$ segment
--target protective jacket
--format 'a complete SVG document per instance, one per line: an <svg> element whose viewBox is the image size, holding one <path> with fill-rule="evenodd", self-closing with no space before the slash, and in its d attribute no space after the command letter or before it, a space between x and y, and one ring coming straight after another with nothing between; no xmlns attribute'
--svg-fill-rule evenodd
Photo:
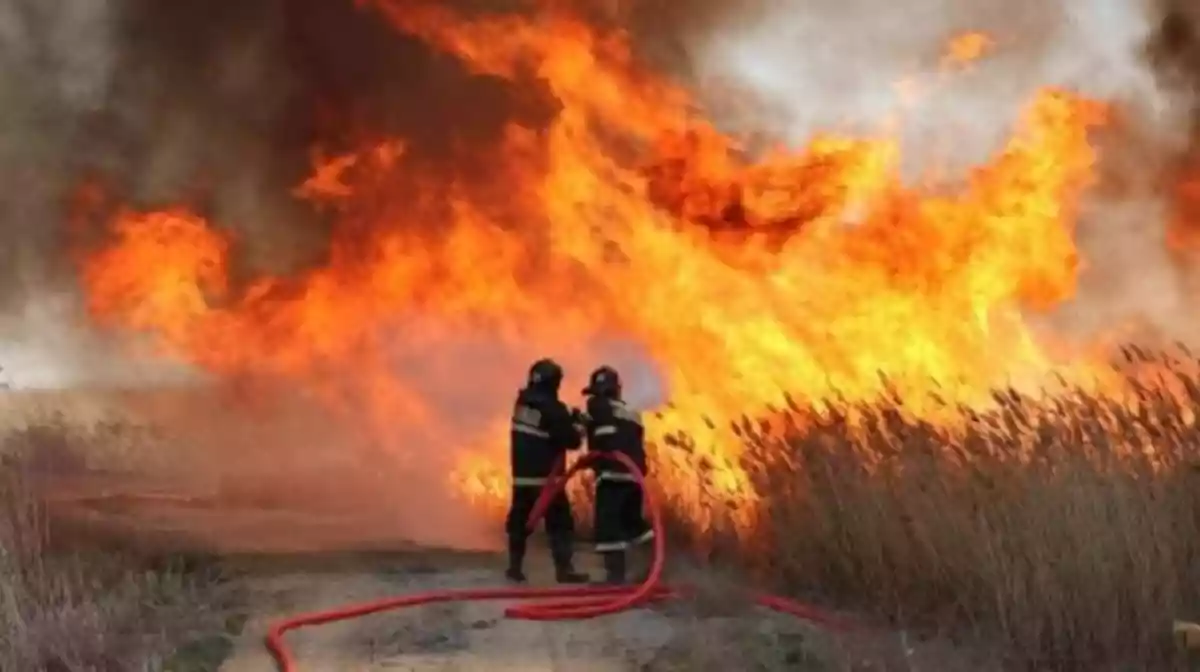
<svg viewBox="0 0 1200 672"><path fill-rule="evenodd" d="M576 428L572 410L555 396L540 390L525 388L517 396L511 419L511 472L514 486L541 487L547 482L560 458L567 451L578 449L582 442L581 432Z"/></svg>
<svg viewBox="0 0 1200 672"><path fill-rule="evenodd" d="M623 400L600 396L588 396L586 408L586 432L589 451L608 452L622 452L632 460L644 474L648 473L645 450L645 432L640 413L628 407ZM622 463L609 460L602 460L597 462L596 471L598 480L633 481L633 477Z"/></svg>

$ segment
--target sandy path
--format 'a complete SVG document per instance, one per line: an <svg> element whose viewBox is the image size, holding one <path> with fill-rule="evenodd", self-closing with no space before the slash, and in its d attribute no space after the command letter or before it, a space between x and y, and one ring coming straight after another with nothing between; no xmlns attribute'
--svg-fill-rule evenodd
<svg viewBox="0 0 1200 672"><path fill-rule="evenodd" d="M227 551L250 565L242 579L251 613L231 659L220 672L267 672L276 669L262 642L270 623L294 614L394 596L450 588L502 587L502 559L493 554L450 553L406 548L387 527L386 513L360 512L356 515L325 514L281 508L233 507L206 493L188 493L185 488L94 472L70 477L53 475L38 484L60 523L82 533L110 535L153 548ZM668 615L642 610L591 621L543 624L503 619L503 603L461 603L424 606L290 633L287 639L305 672L347 672L460 670L610 672L642 668L677 634ZM549 584L552 573L546 548L531 547L528 570L534 583ZM320 549L356 548L359 552L327 553ZM592 561L590 554L580 553L580 562Z"/></svg>
<svg viewBox="0 0 1200 672"><path fill-rule="evenodd" d="M734 583L723 585L707 572L672 578L707 588L701 598L584 621L540 623L503 619L503 602L429 605L294 632L287 639L302 672L685 672L773 671L822 672L853 670L983 669L975 661L966 666L948 661L945 651L917 646L915 652L899 632L849 638L833 636L796 620L754 608ZM492 554L433 551L400 544L377 514L337 515L290 509L232 506L213 497L98 475L50 480L43 491L59 523L81 533L110 535L158 549L204 549L233 553L250 610L246 627L220 672L271 672L277 668L263 645L268 624L295 614L430 590L501 587L502 558ZM550 585L552 573L546 548L533 547L528 570L534 585ZM322 553L331 548L357 548L359 552ZM582 563L594 563L594 556L585 552L578 555ZM599 567L586 566L596 576Z"/></svg>
<svg viewBox="0 0 1200 672"><path fill-rule="evenodd" d="M433 605L379 614L365 618L296 631L286 637L301 672L821 672L911 672L918 670L990 672L996 668L940 645L910 642L898 633L865 632L838 636L797 620L751 607L739 588L717 583L696 600L636 610L586 621L540 623L503 619L503 603L466 603ZM358 565L332 571L287 570L249 579L255 609L230 658L218 672L272 672L276 669L262 642L269 624L280 618L355 602L440 589L500 586L497 557L473 556L469 559L433 552L398 555L394 565ZM531 578L535 584L548 584L550 572L546 559L532 558Z"/></svg>
<svg viewBox="0 0 1200 672"><path fill-rule="evenodd" d="M540 623L509 620L502 617L503 603L450 603L397 611L290 633L287 639L305 672L422 672L484 670L500 672L616 672L644 667L677 635L669 616L646 609L584 622ZM261 642L270 621L298 612L395 595L447 588L491 587L498 585L498 575L493 567L451 567L444 571L397 571L330 573L295 572L252 581L257 613L250 619L233 655L220 672L264 672L275 669ZM532 571L534 580L544 579L548 568L537 566Z"/></svg>

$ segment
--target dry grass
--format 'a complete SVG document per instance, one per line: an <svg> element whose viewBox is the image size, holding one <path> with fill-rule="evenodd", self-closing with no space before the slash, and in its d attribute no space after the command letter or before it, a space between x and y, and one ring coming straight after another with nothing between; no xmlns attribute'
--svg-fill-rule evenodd
<svg viewBox="0 0 1200 672"><path fill-rule="evenodd" d="M90 448L90 444L59 423L17 429L2 439L0 470L0 670L39 672L117 672L182 668L183 661L173 654L177 647L225 628L224 618L214 607L216 577L197 571L195 566L146 559L92 549L56 537L54 525L29 483L30 469L68 469Z"/></svg>
<svg viewBox="0 0 1200 672"><path fill-rule="evenodd" d="M846 410L817 414L791 408L769 422L745 423L740 429L758 496L768 503L754 543L733 545L719 527L699 542L738 559L762 578L795 594L818 597L880 617L890 628L961 637L983 646L1009 670L1188 669L1171 644L1172 620L1200 618L1200 431L1190 419L1200 406L1200 383L1189 375L1176 373L1180 397L1141 387L1135 406L1079 395L1048 404L1007 392L997 395L998 409L980 416L964 410L968 426L957 434L904 416L895 406L850 409L864 419L855 424Z"/></svg>

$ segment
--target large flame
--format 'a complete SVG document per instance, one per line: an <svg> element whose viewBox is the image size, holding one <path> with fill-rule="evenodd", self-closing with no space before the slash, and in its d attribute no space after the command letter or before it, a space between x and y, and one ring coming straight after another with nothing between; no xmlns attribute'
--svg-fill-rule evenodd
<svg viewBox="0 0 1200 672"><path fill-rule="evenodd" d="M409 352L437 353L442 344L475 332L515 346L529 343L588 362L588 343L615 336L641 344L659 367L672 401L651 422L655 439L686 433L695 443L686 451L657 442L661 486L681 501L698 504L693 472L698 460L715 465L719 484L733 498L745 490L730 422L797 402L869 400L883 393L906 395L915 413L935 383L941 400L982 404L993 386L1042 377L1055 366L1022 319L1021 310L1050 307L1072 296L1079 264L1072 235L1077 203L1092 177L1096 157L1087 132L1104 121L1105 107L1060 90L1034 91L1008 142L992 158L955 184L907 186L899 176L900 145L888 137L818 136L805 146L752 157L706 120L686 90L638 69L625 38L548 9L533 20L514 16L462 17L438 5L378 0L367 3L400 31L418 36L479 73L545 89L560 105L548 129L511 127L500 147L481 148L495 167L487 185L416 173L405 162L403 142L390 141L321 163L297 194L338 219L327 264L295 278L262 277L239 290L226 280L233 242L203 218L185 209L122 212L112 220L112 242L83 264L91 312L107 323L153 332L166 352L221 376L278 375L326 395L382 433L398 422L435 424L437 410L393 364L397 341ZM455 484L472 494L499 498L504 489L504 431L497 417L462 461ZM976 59L989 43L979 35L951 50L955 61ZM429 356L442 375L462 377L468 364Z"/></svg>

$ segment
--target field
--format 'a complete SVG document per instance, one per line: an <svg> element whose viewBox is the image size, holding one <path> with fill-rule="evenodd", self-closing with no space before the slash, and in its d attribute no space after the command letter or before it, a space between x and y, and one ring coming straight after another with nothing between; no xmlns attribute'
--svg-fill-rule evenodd
<svg viewBox="0 0 1200 672"><path fill-rule="evenodd" d="M0 616L0 669L56 672L214 669L229 647L228 635L239 627L233 610L238 598L214 560L202 556L125 546L121 539L77 526L64 525L53 513L37 482L67 467L61 462L52 465L44 461L53 454L65 457L64 449L85 451L90 447L64 425L34 425L30 427L9 427L0 454Z"/></svg>
<svg viewBox="0 0 1200 672"><path fill-rule="evenodd" d="M1171 383L1137 388L1137 404L1071 394L1047 405L1001 390L997 407L954 431L909 419L895 407L865 407L815 414L793 408L764 423L747 421L741 431L758 496L769 502L753 536L735 541L731 525L699 530L675 513L671 523L676 555L708 575L717 571L743 585L755 582L853 614L866 630L915 648L923 641L978 655L996 669L1188 669L1171 631L1172 620L1200 617L1200 478L1193 410L1200 404L1200 385L1174 361ZM149 441L129 416L106 425L95 415L111 417L111 400L86 412L82 397L17 397L8 398L0 601L7 634L3 669L98 670L150 669L182 645L198 640L225 641L230 616L240 612L226 609L239 581L221 579L220 563L195 561L158 542L113 552L114 543L138 538L112 528L92 527L69 506L64 488L82 489L101 471L86 462L110 463L133 443ZM103 430L85 431L67 420L68 411ZM718 602L739 590L717 582ZM162 500L141 512L165 511ZM39 417L31 408L56 409Z"/></svg>

